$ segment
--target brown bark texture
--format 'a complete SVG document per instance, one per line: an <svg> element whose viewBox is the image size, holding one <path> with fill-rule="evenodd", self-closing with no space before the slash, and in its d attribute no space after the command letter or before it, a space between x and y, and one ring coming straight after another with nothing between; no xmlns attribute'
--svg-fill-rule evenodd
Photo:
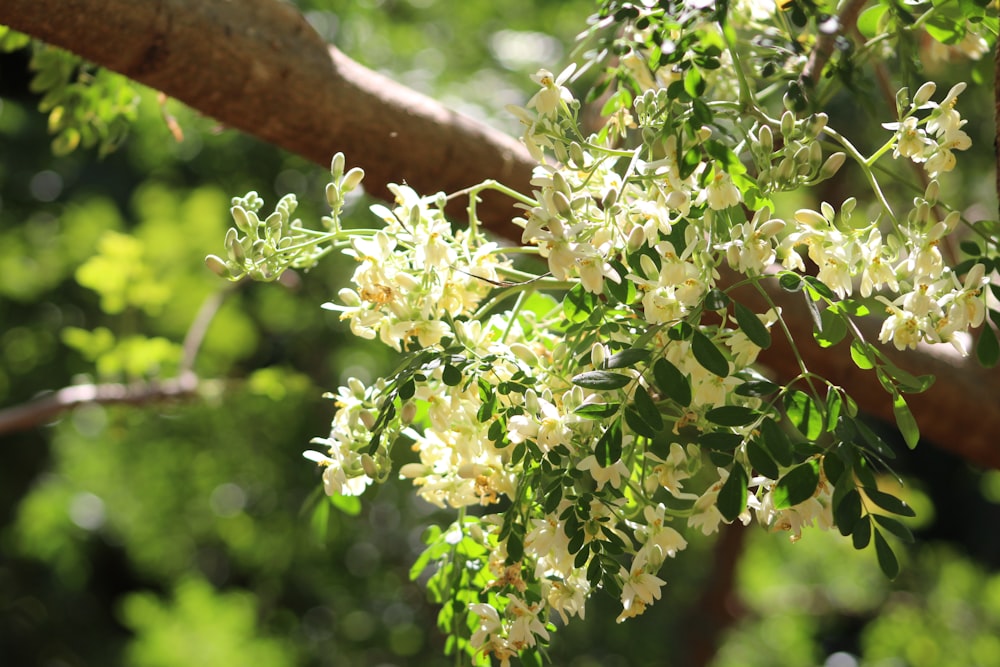
<svg viewBox="0 0 1000 667"><path fill-rule="evenodd" d="M405 182L422 192L453 192L491 178L527 193L533 161L515 139L447 109L436 102L362 66L324 42L293 7L275 0L5 0L0 3L0 23L72 52L172 96L227 125L324 165L337 150L346 153L349 165L366 169L366 185L375 196L387 196L386 183ZM980 466L1000 469L1000 375L941 346L893 356L899 365L914 374L935 374L938 380L927 393L907 397L925 439ZM846 388L868 414L892 422L892 405L873 373L853 366L845 343L825 351L812 342L812 320L800 294L787 294L774 283L769 287L772 300L781 308L809 369ZM520 231L509 222L515 212L509 200L489 192L477 211L487 226L517 242ZM774 346L760 357L780 378L794 378L800 370L791 349L776 334ZM745 289L733 296L761 312L769 306L757 292Z"/></svg>
<svg viewBox="0 0 1000 667"><path fill-rule="evenodd" d="M387 197L386 183L406 183L423 193L454 192L492 178L526 192L534 162L516 139L460 114L357 63L323 41L294 7L278 0L7 0L0 3L0 23L72 52L166 94L223 123L323 165L339 150L348 158L348 167L361 166L366 172L365 186L376 196ZM504 226L516 212L508 198L486 192L480 217L487 227ZM456 202L456 215L465 204Z"/></svg>

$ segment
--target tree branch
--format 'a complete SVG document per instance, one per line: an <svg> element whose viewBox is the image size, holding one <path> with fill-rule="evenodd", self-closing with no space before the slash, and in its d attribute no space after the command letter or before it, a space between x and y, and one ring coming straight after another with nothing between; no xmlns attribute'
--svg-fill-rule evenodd
<svg viewBox="0 0 1000 667"><path fill-rule="evenodd" d="M86 403L139 405L166 400L175 400L193 396L199 383L195 375L188 373L179 377L160 382L148 382L129 384L89 384L66 387L19 405L0 410L0 435L33 428L52 420L68 410Z"/></svg>
<svg viewBox="0 0 1000 667"><path fill-rule="evenodd" d="M809 89L818 82L824 68L834 51L837 36L854 26L862 9L869 0L848 0L836 18L835 30L821 30L812 51L799 79L799 83L808 84Z"/></svg>
<svg viewBox="0 0 1000 667"><path fill-rule="evenodd" d="M520 191L527 191L534 162L516 139L446 108L435 101L358 64L324 42L293 6L274 0L22 0L0 1L0 23L65 49L169 95L230 126L326 166L337 151L345 153L351 166L360 166L366 170L365 185L373 195L388 198L387 182L405 182L421 192L453 192L492 178ZM516 212L509 199L489 191L478 208L483 223L490 228L505 226ZM456 216L464 211L464 202L455 202Z"/></svg>
<svg viewBox="0 0 1000 667"><path fill-rule="evenodd" d="M421 192L453 192L491 178L528 193L533 160L516 140L449 110L431 100L357 64L324 42L292 7L275 0L1 0L0 22L73 52L170 95L217 120L324 165L338 150L367 171L366 184L376 196L386 197L385 183L405 181ZM939 347L901 356L900 365L915 374L934 373L939 380L926 394L907 397L927 439L980 465L1000 469L1000 449L992 444L1000 426L996 398L1000 393L1000 377ZM810 369L845 387L868 413L892 422L891 403L872 374L854 367L845 347L826 351L811 343L812 323L800 296L788 294L772 283L771 296L782 309ZM509 221L513 211L510 201L489 192L477 209L486 225L516 241L521 235ZM760 358L780 377L790 378L799 373L788 350L777 343ZM818 76L835 36L822 35L816 47L808 76ZM736 297L761 313L769 306L754 290ZM848 0L840 17L841 26L854 22L861 0ZM465 205L459 201L454 213L461 217Z"/></svg>

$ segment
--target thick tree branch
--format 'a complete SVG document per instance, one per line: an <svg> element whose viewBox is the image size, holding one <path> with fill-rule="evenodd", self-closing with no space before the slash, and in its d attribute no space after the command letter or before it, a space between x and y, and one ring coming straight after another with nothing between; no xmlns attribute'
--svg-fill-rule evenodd
<svg viewBox="0 0 1000 667"><path fill-rule="evenodd" d="M386 183L405 182L422 192L453 192L492 178L526 192L534 163L518 140L450 110L436 102L354 62L323 41L293 6L275 0L4 0L0 3L0 23L65 49L172 96L212 118L325 166L338 150L346 155L350 166L362 166L367 173L365 184L376 196L387 197ZM477 210L487 227L504 226L515 213L510 200L490 191ZM456 202L455 213L464 211L464 203Z"/></svg>
<svg viewBox="0 0 1000 667"><path fill-rule="evenodd" d="M491 178L527 193L533 162L516 140L446 109L439 104L353 62L321 39L292 7L275 0L1 0L0 22L66 49L173 96L217 120L324 165L337 150L367 171L366 183L376 195L386 196L385 183L405 181L422 192L455 191ZM978 464L1000 469L1000 449L992 444L1000 428L1000 376L937 348L903 356L899 364L914 374L935 373L938 382L925 394L908 398L926 438ZM811 341L811 320L799 295L788 295L774 285L771 296L782 308L810 369L845 387L869 414L892 421L891 404L872 373L855 368L845 346L823 351ZM494 196L477 209L488 226L516 240L519 231L508 223L513 211L509 201ZM799 372L788 349L776 343L761 359L781 377L792 378ZM828 36L816 47L809 77L821 71L834 37ZM736 297L761 312L769 306L756 292L749 290ZM841 17L841 26L852 24L861 0L849 0Z"/></svg>
<svg viewBox="0 0 1000 667"><path fill-rule="evenodd" d="M200 383L194 374L188 373L177 378L158 382L148 382L133 384L92 384L69 386L19 405L0 410L0 435L33 428L57 418L63 413L77 406L88 403L109 404L126 404L139 405L192 397Z"/></svg>

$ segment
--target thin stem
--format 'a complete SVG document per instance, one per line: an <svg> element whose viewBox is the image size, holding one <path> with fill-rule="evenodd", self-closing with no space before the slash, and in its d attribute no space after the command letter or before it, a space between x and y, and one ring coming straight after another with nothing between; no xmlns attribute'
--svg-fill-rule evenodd
<svg viewBox="0 0 1000 667"><path fill-rule="evenodd" d="M808 370L792 335L778 309L768 293L761 287L757 281L753 281L752 285L774 312L777 313L777 321L783 332L785 337L788 342L800 370L800 376L788 383L789 386L795 382L799 378L805 379L814 395L819 396L818 391L814 385L811 378L811 374Z"/></svg>
<svg viewBox="0 0 1000 667"><path fill-rule="evenodd" d="M871 169L871 166L868 161L848 139L831 128L827 127L823 130L826 134L841 144L850 157L856 161L862 169L868 182L874 194L896 228L898 229L899 225L896 217Z"/></svg>

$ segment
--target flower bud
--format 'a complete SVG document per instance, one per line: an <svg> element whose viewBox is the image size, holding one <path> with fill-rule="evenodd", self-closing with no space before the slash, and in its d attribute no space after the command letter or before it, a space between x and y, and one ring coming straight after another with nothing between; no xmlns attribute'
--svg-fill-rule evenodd
<svg viewBox="0 0 1000 667"><path fill-rule="evenodd" d="M607 349L602 343L595 343L591 348L591 363L595 369L603 369L607 356Z"/></svg>
<svg viewBox="0 0 1000 667"><path fill-rule="evenodd" d="M821 209L820 209L825 220L832 223L836 215L836 211L830 203L823 201L821 204Z"/></svg>
<svg viewBox="0 0 1000 667"><path fill-rule="evenodd" d="M232 277L232 274L224 261L216 255L208 255L205 259L206 266L214 273L219 276L227 279Z"/></svg>
<svg viewBox="0 0 1000 667"><path fill-rule="evenodd" d="M773 152L773 133L768 125L762 125L758 133L758 139L761 149L765 154L769 154Z"/></svg>
<svg viewBox="0 0 1000 667"><path fill-rule="evenodd" d="M339 182L344 172L345 164L345 157L343 153L339 152L332 157L330 170L334 181Z"/></svg>
<svg viewBox="0 0 1000 667"><path fill-rule="evenodd" d="M519 359L532 367L536 367L538 364L538 359L534 352L525 344L516 342L509 345L511 352Z"/></svg>
<svg viewBox="0 0 1000 667"><path fill-rule="evenodd" d="M401 466L399 472L401 478L413 479L425 476L429 474L433 471L431 467L421 463L417 463L408 463Z"/></svg>
<svg viewBox="0 0 1000 667"><path fill-rule="evenodd" d="M910 102L909 91L907 87L902 87L897 91L896 98L896 105L897 117L901 119L904 117L905 113L909 106Z"/></svg>
<svg viewBox="0 0 1000 667"><path fill-rule="evenodd" d="M824 180L830 178L836 174L843 165L846 159L846 154L843 152L838 152L830 155L826 160L820 169L818 176L818 180Z"/></svg>
<svg viewBox="0 0 1000 667"><path fill-rule="evenodd" d="M374 428L376 421L375 416L368 410L364 410L359 413L360 420L368 430L372 430Z"/></svg>
<svg viewBox="0 0 1000 667"><path fill-rule="evenodd" d="M809 209L800 209L795 212L794 217L797 222L814 228L819 227L825 227L827 223L826 219L816 211Z"/></svg>
<svg viewBox="0 0 1000 667"><path fill-rule="evenodd" d="M560 142L555 142L552 146L553 153L560 164L568 164L569 160L569 155L565 146Z"/></svg>
<svg viewBox="0 0 1000 667"><path fill-rule="evenodd" d="M602 198L602 208L606 211L613 207L617 201L619 194L618 190L616 188L612 187L605 192Z"/></svg>
<svg viewBox="0 0 1000 667"><path fill-rule="evenodd" d="M912 102L913 107L920 107L927 103L931 98L936 90L936 85L934 82L928 81L921 86L914 95Z"/></svg>
<svg viewBox="0 0 1000 667"><path fill-rule="evenodd" d="M361 465L364 472L369 478L375 479L379 476L377 467L373 458L369 454L365 453L361 455Z"/></svg>
<svg viewBox="0 0 1000 667"><path fill-rule="evenodd" d="M960 211L951 211L945 218L943 222L945 226L946 230L945 234L949 234L953 232L957 226L961 216Z"/></svg>
<svg viewBox="0 0 1000 667"><path fill-rule="evenodd" d="M810 117L808 125L807 133L809 137L814 138L818 137L820 133L824 130L828 122L828 116L824 113L817 113Z"/></svg>
<svg viewBox="0 0 1000 667"><path fill-rule="evenodd" d="M930 205L936 205L940 191L940 186L938 181L935 179L930 181L925 191L924 198Z"/></svg>
<svg viewBox="0 0 1000 667"><path fill-rule="evenodd" d="M365 388L363 383L356 377L350 377L348 380L348 387L356 399L363 399L365 395Z"/></svg>
<svg viewBox="0 0 1000 667"><path fill-rule="evenodd" d="M792 136L795 126L795 119L794 114L790 111L786 110L781 117L781 133L786 140Z"/></svg>
<svg viewBox="0 0 1000 667"><path fill-rule="evenodd" d="M569 147L569 152L570 162L574 167L583 168L586 163L583 150L579 143L575 142L572 142Z"/></svg>
<svg viewBox="0 0 1000 667"><path fill-rule="evenodd" d="M326 197L328 204L331 208L336 210L343 201L342 193L341 193L338 182L332 182L327 184L325 191Z"/></svg>
<svg viewBox="0 0 1000 667"><path fill-rule="evenodd" d="M643 227L639 226L635 226L630 232L627 239L627 248L629 252L636 252L645 242L646 236Z"/></svg>
<svg viewBox="0 0 1000 667"><path fill-rule="evenodd" d="M237 205L231 208L231 214L236 225L240 230L246 234L253 234L256 230L257 221L255 214L252 222L247 212L243 207Z"/></svg>
<svg viewBox="0 0 1000 667"><path fill-rule="evenodd" d="M768 237L773 236L781 231L785 226L785 221L778 219L773 219L763 223L758 228L758 232L761 236Z"/></svg>
<svg viewBox="0 0 1000 667"><path fill-rule="evenodd" d="M408 425L412 422L416 415L417 409L416 403L412 401L406 401L402 406L400 413L400 418L402 423Z"/></svg>
<svg viewBox="0 0 1000 667"><path fill-rule="evenodd" d="M234 228L230 228L225 240L225 244L228 252L229 259L242 267L246 259L246 254L241 241L238 237Z"/></svg>
<svg viewBox="0 0 1000 667"><path fill-rule="evenodd" d="M362 301L358 293L351 289L347 288L341 288L338 293L338 299L348 307L358 307L362 305Z"/></svg>
<svg viewBox="0 0 1000 667"><path fill-rule="evenodd" d="M568 217L572 215L572 204L568 197L562 191L557 191L553 193L552 200L557 212L561 215Z"/></svg>
<svg viewBox="0 0 1000 667"><path fill-rule="evenodd" d="M341 189L343 193L352 192L361 182L365 176L363 169L355 166L346 173L341 182Z"/></svg>
<svg viewBox="0 0 1000 667"><path fill-rule="evenodd" d="M568 198L573 193L568 183L563 175L560 171L554 171L552 175L553 188L557 192L563 193Z"/></svg>

